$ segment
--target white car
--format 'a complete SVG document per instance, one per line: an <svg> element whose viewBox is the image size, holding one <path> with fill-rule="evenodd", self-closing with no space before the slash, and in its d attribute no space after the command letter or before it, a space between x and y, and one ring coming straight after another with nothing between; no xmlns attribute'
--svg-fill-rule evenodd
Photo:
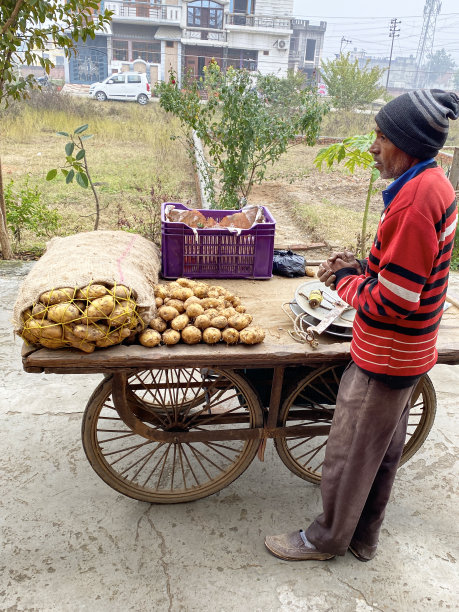
<svg viewBox="0 0 459 612"><path fill-rule="evenodd" d="M151 90L150 85L147 80L146 74L134 72L125 72L111 75L101 82L94 83L90 85L89 96L100 101L105 101L108 99L119 100L136 101L142 105L146 105L151 97Z"/></svg>

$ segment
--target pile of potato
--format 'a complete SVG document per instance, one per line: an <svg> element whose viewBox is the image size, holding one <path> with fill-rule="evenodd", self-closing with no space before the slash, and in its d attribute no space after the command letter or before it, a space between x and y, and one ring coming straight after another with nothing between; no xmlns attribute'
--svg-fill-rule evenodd
<svg viewBox="0 0 459 612"><path fill-rule="evenodd" d="M126 339L134 340L138 331L142 330L145 326L137 311L135 296L129 287L121 285L106 286L102 284L91 284L81 288L65 287L44 292L40 295L39 300L22 314L23 327L20 332L21 337L28 343L54 349L66 347L74 347L91 354L97 347L106 347L121 343Z"/></svg>
<svg viewBox="0 0 459 612"><path fill-rule="evenodd" d="M234 295L221 286L216 286L184 278L180 278L176 281L163 285L159 284L155 286L157 317L150 322L149 327L140 333L139 340L144 346L153 347L161 344L173 345L181 341L190 345L201 343L214 344L222 341L229 345L240 343L245 344L255 344L263 341L265 336L264 330L258 326L250 326L253 317L246 313L239 297Z"/></svg>

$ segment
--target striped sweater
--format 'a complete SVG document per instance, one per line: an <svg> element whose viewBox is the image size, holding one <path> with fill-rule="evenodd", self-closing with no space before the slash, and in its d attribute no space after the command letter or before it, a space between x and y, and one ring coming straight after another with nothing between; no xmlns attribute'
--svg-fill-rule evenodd
<svg viewBox="0 0 459 612"><path fill-rule="evenodd" d="M359 275L349 267L338 271L336 284L339 296L357 310L353 330L351 353L354 362L369 374L395 387L407 386L417 377L428 371L437 361L436 341L447 289L450 261L457 219L457 209L454 190L441 169L435 166L425 168L403 186L382 214L364 274Z"/></svg>

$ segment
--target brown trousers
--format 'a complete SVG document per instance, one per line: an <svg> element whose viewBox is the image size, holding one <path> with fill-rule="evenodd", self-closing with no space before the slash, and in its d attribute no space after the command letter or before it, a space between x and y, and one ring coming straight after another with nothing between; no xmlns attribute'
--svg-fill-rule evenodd
<svg viewBox="0 0 459 612"><path fill-rule="evenodd" d="M409 402L415 386L402 389L393 389L367 375L352 362L345 371L340 382L335 412L326 449L321 485L323 512L306 530L307 539L320 551L344 555L350 543L363 555L372 556L376 550L379 534L405 440L409 411Z"/></svg>

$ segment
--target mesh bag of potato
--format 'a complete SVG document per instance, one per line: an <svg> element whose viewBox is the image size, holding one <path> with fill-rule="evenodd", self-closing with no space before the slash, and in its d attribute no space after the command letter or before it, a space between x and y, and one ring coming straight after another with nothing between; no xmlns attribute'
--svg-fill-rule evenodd
<svg viewBox="0 0 459 612"><path fill-rule="evenodd" d="M173 345L181 341L191 345L200 343L215 344L222 341L229 345L238 344L254 344L264 341L265 331L259 326L251 325L253 318L241 303L240 298L222 287L180 277L173 283L156 285L154 289L157 309L157 316L150 321L148 328L140 332L138 341L145 346L152 347L162 344Z"/></svg>
<svg viewBox="0 0 459 612"><path fill-rule="evenodd" d="M22 283L13 312L15 331L29 344L53 348L74 347L90 354L97 347L103 348L128 340L134 340L137 332L145 328L156 312L153 286L157 283L160 266L159 250L151 242L138 235L111 231L99 231L78 234L64 238L53 239L48 245L45 253Z"/></svg>

